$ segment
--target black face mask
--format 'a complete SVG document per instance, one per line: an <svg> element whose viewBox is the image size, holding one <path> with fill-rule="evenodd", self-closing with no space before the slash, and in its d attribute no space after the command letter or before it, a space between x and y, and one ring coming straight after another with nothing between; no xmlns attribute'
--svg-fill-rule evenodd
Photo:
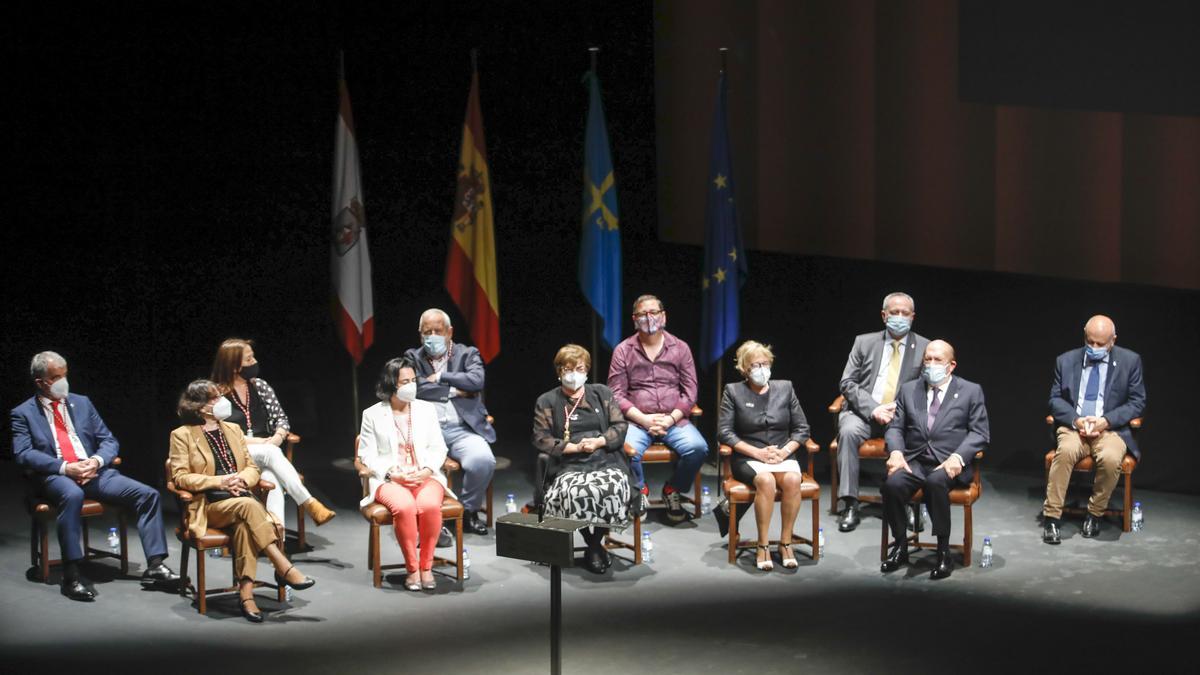
<svg viewBox="0 0 1200 675"><path fill-rule="evenodd" d="M240 374L244 379L249 380L258 377L259 373L259 364L257 363L251 365L242 367Z"/></svg>

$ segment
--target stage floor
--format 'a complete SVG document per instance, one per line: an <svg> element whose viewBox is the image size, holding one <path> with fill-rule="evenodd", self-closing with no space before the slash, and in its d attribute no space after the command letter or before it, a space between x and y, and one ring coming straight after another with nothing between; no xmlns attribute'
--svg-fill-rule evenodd
<svg viewBox="0 0 1200 675"><path fill-rule="evenodd" d="M1032 670L1133 667L1138 672L1195 672L1190 641L1200 624L1200 498L1137 490L1146 511L1146 530L1123 535L1116 520L1107 521L1099 539L1084 540L1077 519L1066 522L1060 547L1040 543L1041 484L1035 478L986 472L983 496L975 508L975 568L957 568L947 581L930 581L933 552L919 552L910 568L885 576L878 571L880 530L877 508L854 533L839 534L824 490L821 519L828 545L814 565L798 545L799 570L764 573L754 569L752 551L730 567L712 515L672 529L652 515L646 523L656 545L654 562L637 567L618 559L603 577L578 569L564 569L564 673L838 673ZM180 673L302 673L417 672L434 667L453 673L537 673L549 671L549 568L495 557L494 535L467 537L472 577L459 589L452 579L440 578L436 593L406 593L397 570L376 590L366 565L367 526L352 503L337 503L340 517L307 533L312 550L292 556L318 584L281 607L267 588L259 591L259 606L268 612L264 625L251 625L238 615L234 596L214 598L207 616L198 615L190 600L165 592L141 590L136 580L145 563L136 536L131 538L131 576L119 579L115 561L97 561L84 567L100 594L93 604L71 602L60 595L57 586L27 581L29 525L20 503L21 483L11 470L0 481L7 496L0 514L0 647L5 673L42 673L105 665ZM532 489L522 471L498 472L495 493L500 511L507 491L527 499ZM983 536L991 536L996 551L993 568L977 567ZM210 584L222 584L229 573L228 558L209 565ZM384 562L402 560L393 537L383 536ZM178 569L180 544L171 536L169 564ZM102 542L108 523L93 523L92 542ZM796 528L804 533L812 515L806 502ZM742 519L743 534L754 534L752 513ZM955 536L961 540L961 509L954 508ZM651 470L651 486L657 491L663 473Z"/></svg>

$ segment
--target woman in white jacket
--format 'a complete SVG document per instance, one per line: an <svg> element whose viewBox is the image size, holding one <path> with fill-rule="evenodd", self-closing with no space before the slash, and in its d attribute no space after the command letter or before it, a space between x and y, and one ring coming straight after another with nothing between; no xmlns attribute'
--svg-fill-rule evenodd
<svg viewBox="0 0 1200 675"><path fill-rule="evenodd" d="M416 374L412 363L407 358L394 358L385 364L376 387L376 394L380 402L363 411L358 449L359 462L369 470L368 495L363 499L362 506L376 500L392 513L396 537L402 549L408 574L404 582L407 590L433 589L436 584L431 570L437 538L442 524L441 508L444 496L449 491L441 468L448 454L433 403L416 399Z"/></svg>

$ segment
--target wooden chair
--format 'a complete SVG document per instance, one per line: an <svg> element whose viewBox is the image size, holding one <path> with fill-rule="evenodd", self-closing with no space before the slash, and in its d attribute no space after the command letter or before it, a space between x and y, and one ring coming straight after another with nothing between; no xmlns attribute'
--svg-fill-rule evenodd
<svg viewBox="0 0 1200 675"><path fill-rule="evenodd" d="M26 499L27 511L31 517L30 546L31 566L37 569L39 577L44 583L50 583L49 575L51 567L62 565L62 559L51 559L49 551L49 535L51 524L57 517L58 512L56 506L44 498L30 494ZM114 558L120 561L120 573L125 575L128 571L127 519L124 508L115 508L117 519L120 544L118 553L114 553L106 549L92 548L89 541L89 529L86 523L86 519L104 515L105 507L100 501L85 499L81 508L81 514L85 521L82 530L83 547L85 560L100 558ZM116 457L110 464L114 467L119 466L122 458Z"/></svg>
<svg viewBox="0 0 1200 675"><path fill-rule="evenodd" d="M377 501L373 501L359 510L370 526L368 544L368 567L373 573L373 585L377 588L382 587L383 570L406 568L404 563L381 565L380 534L380 526L389 526L393 522L391 512ZM461 503L447 495L443 499L442 510L443 521L453 521L455 525L455 538L456 559L452 561L435 555L433 563L435 567L442 566L452 566L456 569L455 577L460 586L463 580L463 522L464 510ZM359 439L356 435L355 444L354 465L361 481L363 498L369 494L368 470L360 461L357 454Z"/></svg>
<svg viewBox="0 0 1200 675"><path fill-rule="evenodd" d="M730 505L728 535L728 563L735 564L739 552L757 546L757 540L739 539L737 510L737 506L752 505L757 494L753 486L740 482L731 475L731 458L733 451L730 445L721 444L718 449L722 464L723 488ZM810 438L804 443L807 454L807 471L802 473L801 496L802 501L812 500L812 527L810 539L793 533L792 543L808 544L811 548L811 557L814 562L819 561L820 554L819 533L819 515L820 487L813 476L814 454L820 451L820 446ZM782 500L782 490L778 488L775 498L776 503ZM771 539L767 545L779 545L779 539Z"/></svg>
<svg viewBox="0 0 1200 675"><path fill-rule="evenodd" d="M1138 463L1137 459L1127 451L1122 461L1120 469L1121 481L1123 485L1123 509L1105 509L1105 515L1121 515L1123 532L1130 532L1131 528L1132 496L1132 474ZM1073 468L1073 472L1080 473L1094 472L1094 459L1089 455L1080 459ZM1058 448L1054 448L1047 452L1044 459L1045 475L1048 483L1050 467ZM1086 508L1064 505L1063 512L1075 515L1082 515L1086 513ZM1143 418L1139 417L1130 421L1130 426L1135 434L1140 430L1143 424ZM1054 417L1049 415L1044 419L1053 431L1055 427Z"/></svg>
<svg viewBox="0 0 1200 675"><path fill-rule="evenodd" d="M642 464L671 464L678 461L678 455L663 442L652 442L642 457ZM697 471L693 484L693 492L691 496L680 493L681 501L692 504L694 517L699 518L702 514L702 477L701 472ZM661 497L649 497L649 508L665 508L665 504ZM702 416L702 409L698 406L694 405L691 410L689 416L694 424L696 418ZM636 451L629 445L625 443L624 448L627 456L631 459L636 455Z"/></svg>
<svg viewBox="0 0 1200 675"><path fill-rule="evenodd" d="M196 498L193 493L179 488L173 483L169 459L165 464L167 490L175 496L181 519L175 533L181 544L180 575L184 582L180 584L180 595L186 598L190 591L196 600L198 612L203 615L207 613L207 598L211 595L234 592L238 590L236 578L229 587L208 589L206 582L206 552L212 549L227 550L233 540L225 531L209 527L201 537L194 537L189 528L188 505ZM278 602L285 603L286 585L255 580L255 588L264 587L276 589ZM261 480L251 491L261 503L269 491L275 488L274 484ZM196 550L196 584L192 583L187 574L189 551ZM284 533L281 525L277 530L277 545L282 546ZM233 561L231 556L231 570Z"/></svg>
<svg viewBox="0 0 1200 675"><path fill-rule="evenodd" d="M484 509L486 516L486 524L489 528L493 526L494 520L494 506L493 499L494 477L487 486ZM443 466L443 472L446 478L448 487L453 490L453 481L454 473L461 471L461 464L448 456ZM488 415L487 420L489 424L494 424L494 416ZM497 468L500 469L499 462L499 458L497 458Z"/></svg>
<svg viewBox="0 0 1200 675"><path fill-rule="evenodd" d="M974 473L971 483L966 487L957 487L950 490L949 495L951 505L963 506L964 512L963 520L964 534L962 544L951 544L949 549L961 552L963 567L970 567L973 542L973 528L972 507L982 494L981 480L983 452L976 452L974 463ZM907 537L909 549L936 549L936 542L921 542L919 532L914 532ZM880 560L886 560L890 537L887 520L883 519ZM923 501L923 490L916 490L910 501L915 504Z"/></svg>
<svg viewBox="0 0 1200 675"><path fill-rule="evenodd" d="M836 435L839 415L842 410L844 402L844 396L839 395L828 407L828 412L832 415L835 432L835 438L829 443L831 478L831 513L836 513L838 502L837 492L839 483L839 478L837 457L839 450ZM889 455L883 438L872 438L861 443L858 449L860 459L882 460L886 461ZM858 498L859 502L874 503L881 503L881 496L877 494L860 494Z"/></svg>

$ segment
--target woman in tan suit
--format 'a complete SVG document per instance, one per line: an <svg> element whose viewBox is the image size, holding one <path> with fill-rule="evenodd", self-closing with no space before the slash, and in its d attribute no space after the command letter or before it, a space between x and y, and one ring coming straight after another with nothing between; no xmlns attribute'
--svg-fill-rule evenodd
<svg viewBox="0 0 1200 675"><path fill-rule="evenodd" d="M258 555L264 552L275 568L275 580L299 590L310 587L316 582L297 571L277 545L276 523L249 489L260 481L260 471L248 453L243 433L237 425L221 421L229 416L231 405L210 380L197 380L190 383L181 396L177 411L183 424L170 434L170 464L172 480L179 488L195 493L198 497L189 504L189 528L194 537L203 536L209 527L230 531L234 556L234 573L237 580L243 617L252 622L262 622L263 618L254 601L253 594Z"/></svg>

